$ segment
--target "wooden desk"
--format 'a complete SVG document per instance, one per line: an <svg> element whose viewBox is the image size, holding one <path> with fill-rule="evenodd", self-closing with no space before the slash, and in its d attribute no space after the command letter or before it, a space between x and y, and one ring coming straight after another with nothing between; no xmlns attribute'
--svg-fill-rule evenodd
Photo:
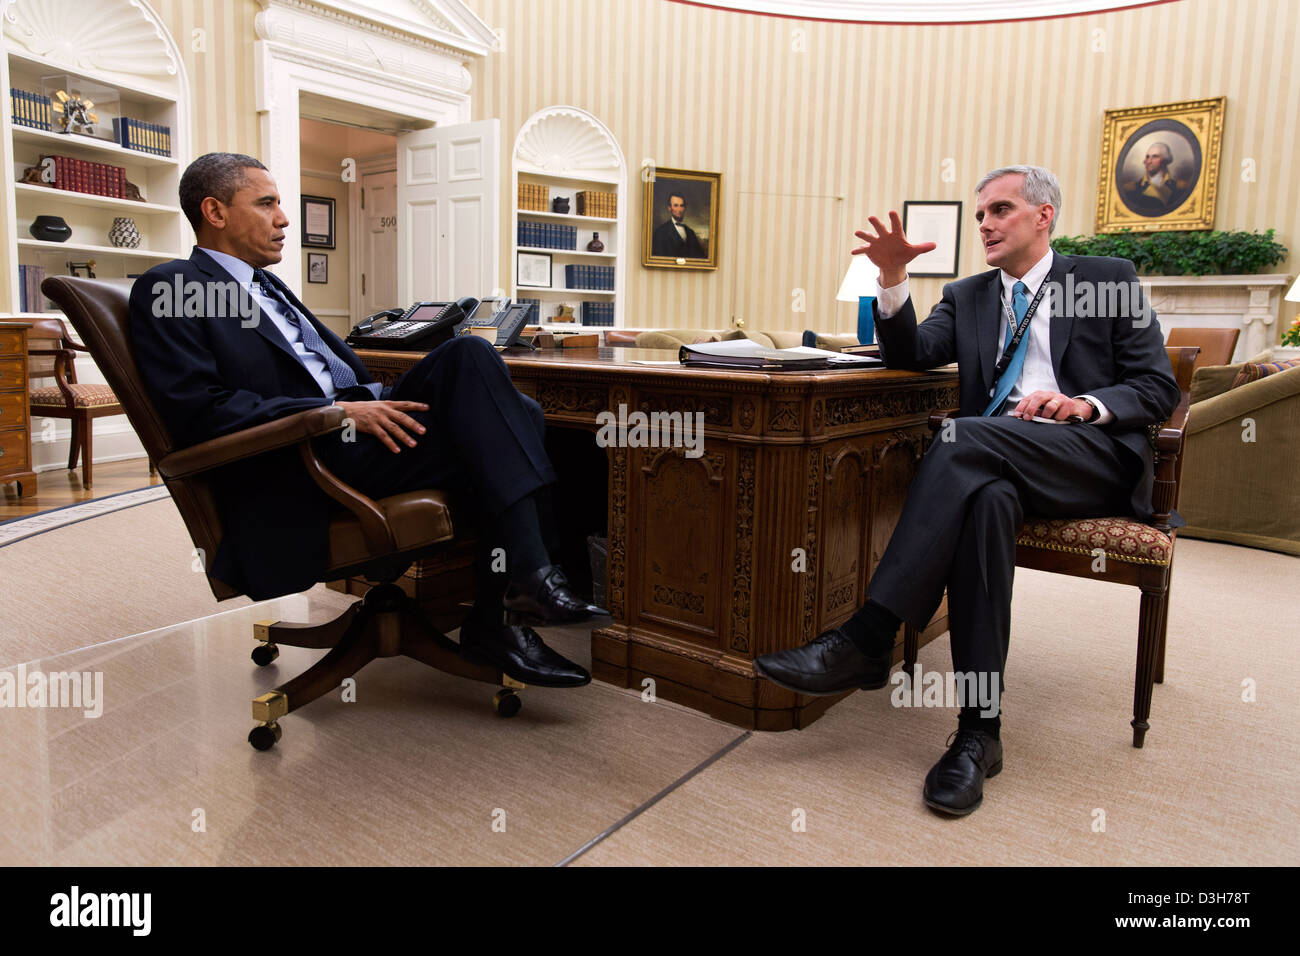
<svg viewBox="0 0 1300 956"><path fill-rule="evenodd" d="M28 353L27 336L31 322L0 320L0 483L18 482L19 497L29 497L37 493L37 477L32 467L28 389Z"/></svg>
<svg viewBox="0 0 1300 956"><path fill-rule="evenodd" d="M682 448L609 448L607 602L614 620L593 632L593 676L640 690L646 677L655 680L655 693L746 728L780 730L806 726L839 699L798 696L756 676L752 661L758 654L799 645L846 618L865 601L865 586L888 542L927 438L926 418L933 409L957 405L957 375L943 371L913 373L887 370L768 373L635 364L635 359L668 360L676 353L638 349L563 350L504 356L518 389L539 401L549 424L596 432L601 411L704 413L704 454L689 459ZM377 379L389 384L421 357L418 353L358 352ZM926 642L946 630L946 606L920 636Z"/></svg>

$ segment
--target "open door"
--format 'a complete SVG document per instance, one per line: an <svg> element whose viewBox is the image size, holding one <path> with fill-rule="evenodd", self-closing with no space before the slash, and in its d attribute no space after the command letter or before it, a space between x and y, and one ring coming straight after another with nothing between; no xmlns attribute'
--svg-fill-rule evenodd
<svg viewBox="0 0 1300 956"><path fill-rule="evenodd" d="M499 287L499 120L493 119L471 123L436 127L397 136L398 300L408 304L417 300L448 300L463 296L485 297Z"/></svg>

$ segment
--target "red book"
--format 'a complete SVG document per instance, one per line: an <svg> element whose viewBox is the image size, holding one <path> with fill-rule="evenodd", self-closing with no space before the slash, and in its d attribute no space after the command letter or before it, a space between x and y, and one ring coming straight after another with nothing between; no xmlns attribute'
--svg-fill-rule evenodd
<svg viewBox="0 0 1300 956"><path fill-rule="evenodd" d="M55 176L54 185L57 189L66 190L70 188L68 182L68 169L65 157L57 156L50 157L54 160Z"/></svg>

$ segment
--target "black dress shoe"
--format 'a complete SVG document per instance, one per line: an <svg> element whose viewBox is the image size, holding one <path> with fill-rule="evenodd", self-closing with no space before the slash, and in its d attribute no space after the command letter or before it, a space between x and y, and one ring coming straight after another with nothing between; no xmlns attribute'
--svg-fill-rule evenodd
<svg viewBox="0 0 1300 956"><path fill-rule="evenodd" d="M950 747L945 754L927 774L923 792L924 802L933 809L952 815L966 815L976 810L982 801L982 789L985 778L995 776L1002 768L1003 750L1001 741L982 731L960 729L949 739Z"/></svg>
<svg viewBox="0 0 1300 956"><path fill-rule="evenodd" d="M844 632L837 628L825 632L804 646L762 655L755 660L755 668L767 679L786 689L809 695L832 695L859 688L876 689L887 684L892 666L893 648L878 656L865 656Z"/></svg>
<svg viewBox="0 0 1300 956"><path fill-rule="evenodd" d="M591 677L587 670L549 648L532 628L515 626L483 627L468 619L461 627L460 634L461 655L468 660L495 666L512 678L525 684L546 687L577 687L590 683Z"/></svg>
<svg viewBox="0 0 1300 956"><path fill-rule="evenodd" d="M558 566L550 565L534 571L520 583L511 583L503 601L511 622L529 625L583 621L595 616L608 616L609 612L602 608L585 602L569 589L567 578Z"/></svg>

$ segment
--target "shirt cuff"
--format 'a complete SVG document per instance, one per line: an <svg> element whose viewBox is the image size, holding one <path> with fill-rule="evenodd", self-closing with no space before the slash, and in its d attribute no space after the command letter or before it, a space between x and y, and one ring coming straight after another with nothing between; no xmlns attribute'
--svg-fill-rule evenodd
<svg viewBox="0 0 1300 956"><path fill-rule="evenodd" d="M910 296L909 281L906 277L901 283L889 288L877 288L877 302L880 318L885 319L891 318L899 312Z"/></svg>
<svg viewBox="0 0 1300 956"><path fill-rule="evenodd" d="M1109 423L1114 420L1114 416L1109 412L1102 402L1091 395L1086 394L1074 397L1077 399L1086 399L1092 402L1097 408L1097 417L1089 423L1096 425L1104 425Z"/></svg>

